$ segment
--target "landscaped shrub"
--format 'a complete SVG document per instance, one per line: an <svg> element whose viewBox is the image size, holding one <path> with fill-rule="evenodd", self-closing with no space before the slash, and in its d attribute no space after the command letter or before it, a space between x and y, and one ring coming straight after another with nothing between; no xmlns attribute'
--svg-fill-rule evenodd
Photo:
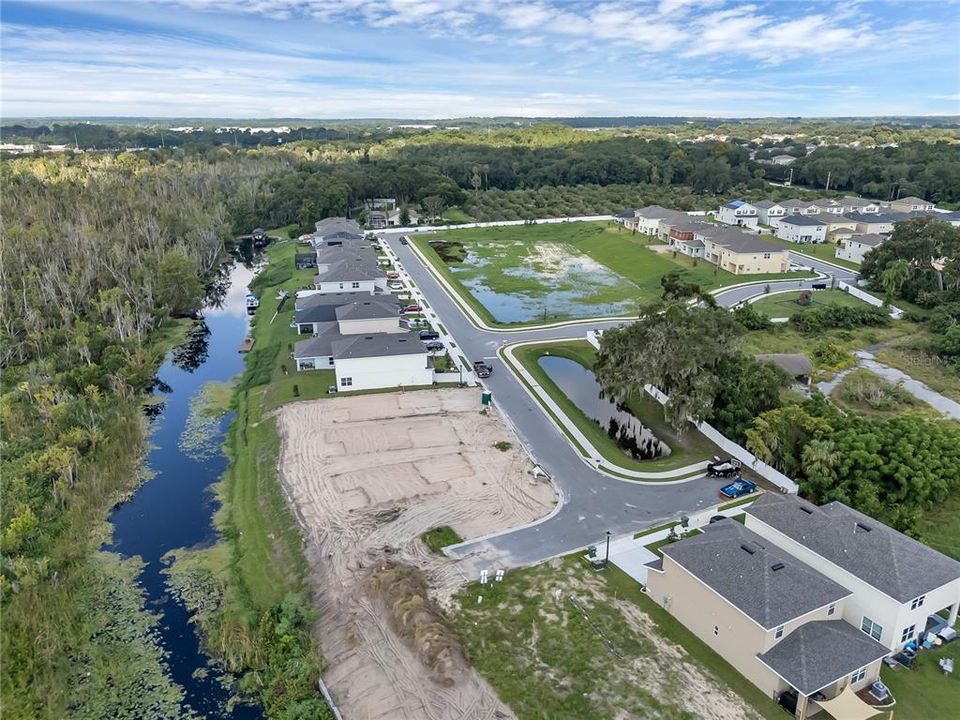
<svg viewBox="0 0 960 720"><path fill-rule="evenodd" d="M828 329L837 328L849 330L865 326L880 327L890 325L890 316L880 308L870 307L852 307L836 305L827 305L807 312L794 314L790 319L790 323L800 331L805 333L816 334Z"/></svg>

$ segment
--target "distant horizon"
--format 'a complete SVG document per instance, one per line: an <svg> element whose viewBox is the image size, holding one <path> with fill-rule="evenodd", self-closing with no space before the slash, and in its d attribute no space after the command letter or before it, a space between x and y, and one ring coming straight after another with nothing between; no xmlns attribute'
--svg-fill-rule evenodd
<svg viewBox="0 0 960 720"><path fill-rule="evenodd" d="M756 0L748 4L731 0L400 0L88 0L4 0L1 37L3 45L2 115L19 118L309 118L314 120L477 117L550 118L566 117L840 118L951 116L960 112L960 0L895 3L878 0Z"/></svg>

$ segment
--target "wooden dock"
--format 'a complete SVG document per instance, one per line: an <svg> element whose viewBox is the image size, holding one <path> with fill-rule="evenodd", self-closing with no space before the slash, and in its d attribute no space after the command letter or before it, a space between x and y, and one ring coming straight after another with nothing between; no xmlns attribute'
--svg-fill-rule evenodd
<svg viewBox="0 0 960 720"><path fill-rule="evenodd" d="M254 344L255 340L251 337L246 337L239 346L238 353L245 353L250 352Z"/></svg>

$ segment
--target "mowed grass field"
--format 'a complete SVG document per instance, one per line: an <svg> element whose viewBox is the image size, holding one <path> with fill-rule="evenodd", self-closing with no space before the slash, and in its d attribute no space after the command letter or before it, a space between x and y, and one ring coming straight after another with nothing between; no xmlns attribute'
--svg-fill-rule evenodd
<svg viewBox="0 0 960 720"><path fill-rule="evenodd" d="M649 246L659 243L649 236L634 233L612 222L572 222L566 223L468 229L442 232L428 236L414 236L413 242L439 273L451 281L464 303L470 305L491 325L511 325L534 324L533 320L523 323L499 323L462 283L463 279L478 279L493 292L534 296L544 295L556 289L558 278L548 275L539 279L536 272L516 272L530 267L530 259L538 256L537 246L565 246L571 257L585 256L617 274L626 282L610 282L584 293L582 302L589 305L633 301L639 305L657 301L661 296L661 277L676 271L687 281L696 283L706 291L741 283L783 279L783 274L732 275L702 260L697 260L678 254L653 252ZM430 244L438 242L462 246L464 251L475 254L480 263L467 264L444 260ZM810 273L790 273L791 278L811 277ZM535 259L531 269L536 269Z"/></svg>
<svg viewBox="0 0 960 720"><path fill-rule="evenodd" d="M804 312L830 305L854 307L870 307L867 303L849 294L837 289L814 291L812 295L813 303L806 306L800 305L797 301L801 295L801 291L771 295L753 304L754 309L771 317L788 317L798 312Z"/></svg>

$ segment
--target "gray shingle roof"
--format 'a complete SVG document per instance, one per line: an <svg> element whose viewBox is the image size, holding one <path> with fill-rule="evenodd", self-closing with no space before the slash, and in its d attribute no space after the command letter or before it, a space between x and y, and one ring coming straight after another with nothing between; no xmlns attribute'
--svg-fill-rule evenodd
<svg viewBox="0 0 960 720"><path fill-rule="evenodd" d="M351 302L337 307L335 311L337 320L351 320L393 318L399 318L398 306L392 302L382 301L376 299Z"/></svg>
<svg viewBox="0 0 960 720"><path fill-rule="evenodd" d="M679 232L695 232L706 229L710 227L719 227L713 223L706 222L702 220L686 220L682 222L672 223L669 224L670 228Z"/></svg>
<svg viewBox="0 0 960 720"><path fill-rule="evenodd" d="M294 358L326 357L333 355L333 344L344 337L339 333L339 327L336 321L319 325L317 336L296 342L294 346Z"/></svg>
<svg viewBox="0 0 960 720"><path fill-rule="evenodd" d="M849 595L849 591L770 543L738 522L730 519L707 525L703 534L662 547L663 553L690 572L733 605L766 629L771 629Z"/></svg>
<svg viewBox="0 0 960 720"><path fill-rule="evenodd" d="M708 235L708 239L720 245L733 252L740 253L760 252L781 253L786 253L787 249L763 239L758 234L746 233L731 229L724 233L716 235Z"/></svg>
<svg viewBox="0 0 960 720"><path fill-rule="evenodd" d="M637 216L650 219L661 219L685 214L674 210L668 209L658 205L652 205L641 208L636 211Z"/></svg>
<svg viewBox="0 0 960 720"><path fill-rule="evenodd" d="M337 234L354 235L362 238L364 234L362 229L356 221L342 217L332 217L315 222L316 234L320 238Z"/></svg>
<svg viewBox="0 0 960 720"><path fill-rule="evenodd" d="M856 234L849 237L850 241L873 247L879 246L881 244L886 240L888 236L880 234Z"/></svg>
<svg viewBox="0 0 960 720"><path fill-rule="evenodd" d="M823 226L829 224L812 216L802 215L796 215L779 219L780 224L787 224L797 226Z"/></svg>
<svg viewBox="0 0 960 720"><path fill-rule="evenodd" d="M818 507L791 495L777 495L768 493L748 508L746 512L901 603L905 603L934 589L960 578L960 563L905 535L839 502L834 502Z"/></svg>
<svg viewBox="0 0 960 720"><path fill-rule="evenodd" d="M333 343L333 355L336 360L356 358L393 356L415 354L426 354L426 349L416 336L412 334L392 334L381 333L366 335L357 335L338 340Z"/></svg>
<svg viewBox="0 0 960 720"><path fill-rule="evenodd" d="M751 203L755 208L762 209L769 209L780 204L769 200L761 200L756 202Z"/></svg>
<svg viewBox="0 0 960 720"><path fill-rule="evenodd" d="M811 621L796 629L765 653L757 657L798 691L808 696L874 662L890 654L889 649L843 620Z"/></svg>
<svg viewBox="0 0 960 720"><path fill-rule="evenodd" d="M873 213L862 213L856 212L847 214L847 218L858 222L869 223L890 223L903 221L919 215L911 213L901 212Z"/></svg>
<svg viewBox="0 0 960 720"><path fill-rule="evenodd" d="M778 204L782 207L790 209L791 208L807 209L812 206L812 202L794 199L779 202Z"/></svg>
<svg viewBox="0 0 960 720"><path fill-rule="evenodd" d="M344 260L331 264L327 271L319 273L314 279L315 284L322 282L343 282L367 280L374 280L386 277L386 272L377 265L373 265L360 259Z"/></svg>
<svg viewBox="0 0 960 720"><path fill-rule="evenodd" d="M774 364L788 372L795 377L800 376L807 376L811 374L813 370L813 365L809 358L803 354L759 354L754 356L758 362L769 362Z"/></svg>

